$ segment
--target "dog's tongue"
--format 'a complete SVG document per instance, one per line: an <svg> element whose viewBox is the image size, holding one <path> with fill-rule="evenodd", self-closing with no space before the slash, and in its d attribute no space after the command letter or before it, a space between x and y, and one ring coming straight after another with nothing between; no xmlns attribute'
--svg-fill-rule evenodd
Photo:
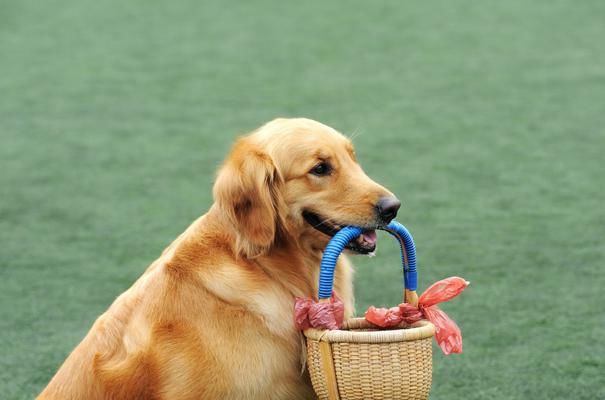
<svg viewBox="0 0 605 400"><path fill-rule="evenodd" d="M362 243L371 245L375 245L377 240L377 235L374 229L369 231L363 232L360 236Z"/></svg>

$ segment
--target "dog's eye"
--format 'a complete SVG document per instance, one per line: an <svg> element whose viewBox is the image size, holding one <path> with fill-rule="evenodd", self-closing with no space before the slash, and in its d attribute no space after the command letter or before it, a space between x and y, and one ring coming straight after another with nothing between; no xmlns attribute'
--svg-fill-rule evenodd
<svg viewBox="0 0 605 400"><path fill-rule="evenodd" d="M310 172L312 174L318 176L326 176L330 174L332 169L329 163L325 162L321 162L313 167Z"/></svg>

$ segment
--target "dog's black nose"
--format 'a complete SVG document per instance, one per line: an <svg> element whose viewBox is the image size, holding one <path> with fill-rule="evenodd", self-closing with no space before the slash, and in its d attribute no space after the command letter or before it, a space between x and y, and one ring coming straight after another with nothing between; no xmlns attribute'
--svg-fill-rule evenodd
<svg viewBox="0 0 605 400"><path fill-rule="evenodd" d="M395 197L384 197L378 200L376 207L379 217L385 225L392 221L396 216L401 204L399 200Z"/></svg>

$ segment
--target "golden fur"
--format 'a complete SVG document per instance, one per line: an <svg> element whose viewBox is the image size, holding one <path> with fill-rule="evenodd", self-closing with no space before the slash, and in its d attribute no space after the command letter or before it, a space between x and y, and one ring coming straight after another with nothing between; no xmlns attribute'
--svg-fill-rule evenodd
<svg viewBox="0 0 605 400"><path fill-rule="evenodd" d="M310 226L302 217L302 210L311 209L334 221L362 226L374 223L376 202L390 192L368 178L357 163L351 142L331 128L309 119L276 119L237 141L218 174L213 190L215 202L208 211L179 236L129 289L117 298L107 311L99 317L87 335L71 354L40 395L38 399L181 399L299 399L314 398L308 376L301 372L303 350L301 336L293 324L293 305L295 296L314 297L317 289L318 268L323 248L330 238ZM337 267L335 290L345 303L347 316L353 314L352 272L346 257L341 256ZM319 160L329 160L334 170L329 176L320 177L308 173Z"/></svg>

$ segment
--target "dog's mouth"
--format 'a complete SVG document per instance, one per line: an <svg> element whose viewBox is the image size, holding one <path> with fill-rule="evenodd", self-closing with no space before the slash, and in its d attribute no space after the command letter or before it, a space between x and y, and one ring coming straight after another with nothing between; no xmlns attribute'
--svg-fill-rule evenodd
<svg viewBox="0 0 605 400"><path fill-rule="evenodd" d="M339 224L322 217L314 212L308 211L303 211L303 217L307 223L320 232L331 237L335 235L338 231L347 224ZM377 236L374 229L367 229L362 232L362 234L347 244L346 248L360 254L369 254L374 252L376 248Z"/></svg>

